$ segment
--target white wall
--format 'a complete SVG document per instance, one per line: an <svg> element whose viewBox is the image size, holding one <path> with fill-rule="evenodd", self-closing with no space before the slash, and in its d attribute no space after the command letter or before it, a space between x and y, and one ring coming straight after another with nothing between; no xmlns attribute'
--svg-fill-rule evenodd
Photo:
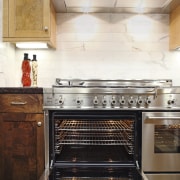
<svg viewBox="0 0 180 180"><path fill-rule="evenodd" d="M61 78L82 78L87 79L91 78L106 79L156 79L162 78L173 79L174 85L180 85L180 74L179 70L180 66L180 52L170 52L168 48L169 39L168 35L169 21L169 15L158 14L152 15L143 15L141 16L129 14L112 14L108 13L104 14L67 14L57 14L57 50L22 50L16 49L15 54L15 64L14 68L16 73L15 80L15 86L21 86L21 65L24 53L28 52L31 59L33 54L37 54L38 64L38 86L49 87L54 83L56 77Z"/></svg>
<svg viewBox="0 0 180 180"><path fill-rule="evenodd" d="M53 84L56 77L63 78L86 78L115 79L149 79L166 78L173 79L175 85L180 85L180 75L179 71L180 63L180 52L169 52L168 46L169 40L168 34L169 20L169 15L160 15L162 14L140 16L128 14L57 14L57 50L39 51L32 51L16 50L16 60L19 67L17 65L17 71L20 70L20 65L24 52L28 52L31 57L33 53L37 54L39 69L39 80L38 84L41 86L50 86Z"/></svg>
<svg viewBox="0 0 180 180"><path fill-rule="evenodd" d="M14 78L16 74L15 67L15 53L14 46L9 43L3 43L2 40L2 12L3 6L2 1L4 0L0 0L0 87L16 86L14 85L16 85L15 78Z"/></svg>

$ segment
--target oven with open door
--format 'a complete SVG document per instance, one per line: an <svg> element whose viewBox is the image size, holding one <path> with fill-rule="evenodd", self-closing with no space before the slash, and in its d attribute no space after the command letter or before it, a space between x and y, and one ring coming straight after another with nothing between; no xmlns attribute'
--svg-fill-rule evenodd
<svg viewBox="0 0 180 180"><path fill-rule="evenodd" d="M142 112L160 108L167 108L165 104L161 104L161 96L164 100L164 89L172 94L177 93L177 88L172 91L172 80L82 80L78 79L70 80L56 79L56 84L51 88L44 89L45 133L46 156L45 160L45 164L50 180L88 179L123 180L141 180L142 166L142 156L141 152L142 144L141 138L142 134Z"/></svg>
<svg viewBox="0 0 180 180"><path fill-rule="evenodd" d="M141 178L139 165L141 161L140 157L141 123L138 112L123 111L109 110L111 111L101 110L69 110L65 111L54 111L50 112L51 119L49 124L51 137L50 140L50 149L51 175L51 179L55 180L79 178L80 179L108 179L131 180L140 180Z"/></svg>

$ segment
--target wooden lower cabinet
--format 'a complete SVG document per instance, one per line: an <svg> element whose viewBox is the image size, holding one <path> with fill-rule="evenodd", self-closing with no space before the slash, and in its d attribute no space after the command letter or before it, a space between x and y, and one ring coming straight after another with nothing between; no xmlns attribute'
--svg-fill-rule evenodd
<svg viewBox="0 0 180 180"><path fill-rule="evenodd" d="M44 117L42 113L34 113L10 112L8 113L0 113L0 137L1 141L0 142L0 179L5 180L38 180L44 170L44 137L43 133L44 129Z"/></svg>

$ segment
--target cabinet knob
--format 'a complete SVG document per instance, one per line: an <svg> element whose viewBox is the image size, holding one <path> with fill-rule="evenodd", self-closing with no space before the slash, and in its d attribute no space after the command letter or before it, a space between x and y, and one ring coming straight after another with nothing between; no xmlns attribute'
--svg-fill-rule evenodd
<svg viewBox="0 0 180 180"><path fill-rule="evenodd" d="M41 127L42 123L43 122L37 122L37 126L40 127Z"/></svg>
<svg viewBox="0 0 180 180"><path fill-rule="evenodd" d="M44 31L48 31L48 26L45 26L44 29Z"/></svg>

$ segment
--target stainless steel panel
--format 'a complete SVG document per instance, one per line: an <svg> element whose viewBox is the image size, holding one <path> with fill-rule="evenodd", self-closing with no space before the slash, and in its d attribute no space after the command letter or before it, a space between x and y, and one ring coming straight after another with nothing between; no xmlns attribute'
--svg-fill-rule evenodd
<svg viewBox="0 0 180 180"><path fill-rule="evenodd" d="M168 109L166 110L175 109L175 110L180 109L180 88L163 88L158 89L152 88L90 88L75 87L71 88L44 88L44 108L47 109L56 109L54 108L61 109L77 109L81 108L90 109L95 109L93 108L99 109L103 108L110 109L157 109L161 110ZM104 104L104 100L106 101Z"/></svg>
<svg viewBox="0 0 180 180"><path fill-rule="evenodd" d="M47 111L44 111L45 122L44 131L45 147L45 166L44 175L43 173L42 178L44 177L48 177L49 175L49 170L50 172L49 167L49 111L45 110Z"/></svg>
<svg viewBox="0 0 180 180"><path fill-rule="evenodd" d="M146 174L148 180L180 180L180 174L170 174L164 173L166 174Z"/></svg>
<svg viewBox="0 0 180 180"><path fill-rule="evenodd" d="M162 125L162 124L170 126L176 125L175 126L180 124L180 112L143 112L142 119L143 117L142 124L142 170L145 172L180 172L180 153L155 153L154 147L155 141L154 135L155 131L155 125Z"/></svg>
<svg viewBox="0 0 180 180"><path fill-rule="evenodd" d="M132 79L134 80L128 79L123 80L121 79L110 80L98 79L62 79L56 78L56 84L54 85L63 86L70 86L87 87L106 87L104 88L111 87L142 87L172 87L172 80L168 79L159 79L155 80L145 79L147 80L140 79L142 80Z"/></svg>

